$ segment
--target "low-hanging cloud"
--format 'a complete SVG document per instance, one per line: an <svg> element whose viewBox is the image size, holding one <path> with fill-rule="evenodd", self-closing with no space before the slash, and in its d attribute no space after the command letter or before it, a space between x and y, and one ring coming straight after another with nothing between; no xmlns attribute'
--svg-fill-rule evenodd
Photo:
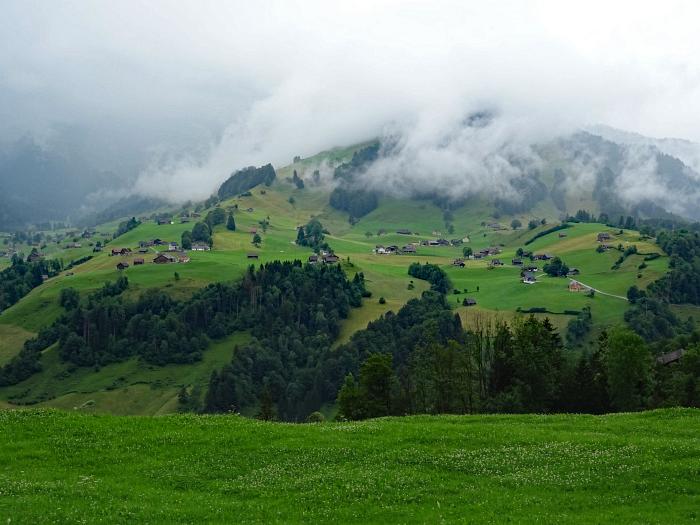
<svg viewBox="0 0 700 525"><path fill-rule="evenodd" d="M541 160L533 147L597 122L654 136L680 136L700 142L697 117L700 113L700 37L694 26L700 11L694 2L591 2L581 5L550 1L497 3L427 2L204 2L193 4L162 2L106 4L11 2L0 32L11 37L0 53L0 97L17 103L0 113L7 122L21 122L17 113L39 99L41 103L29 113L34 126L74 119L88 126L134 126L151 130L143 140L146 149L158 151L135 182L134 191L175 201L207 197L234 169L271 162L277 166L331 147L381 137L392 142L393 151L367 173L367 183L399 195L409 188L425 191L446 186L457 195L491 190L506 196L513 191L508 181ZM186 146L172 144L163 128L200 126L216 132L186 135L199 138ZM465 119L482 110L495 115L489 126L465 126Z"/></svg>

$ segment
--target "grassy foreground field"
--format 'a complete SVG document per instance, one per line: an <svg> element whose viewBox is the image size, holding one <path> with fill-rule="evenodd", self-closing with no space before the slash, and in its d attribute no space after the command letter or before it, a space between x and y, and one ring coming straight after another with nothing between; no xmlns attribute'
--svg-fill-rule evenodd
<svg viewBox="0 0 700 525"><path fill-rule="evenodd" d="M700 518L700 410L674 409L643 413L600 416L454 416L391 418L361 422L296 425L261 422L234 416L184 416L138 417L99 416L47 410L0 411L0 431L5 438L0 451L0 521L11 523L79 522L91 523L316 522L366 522L583 523L687 523Z"/></svg>

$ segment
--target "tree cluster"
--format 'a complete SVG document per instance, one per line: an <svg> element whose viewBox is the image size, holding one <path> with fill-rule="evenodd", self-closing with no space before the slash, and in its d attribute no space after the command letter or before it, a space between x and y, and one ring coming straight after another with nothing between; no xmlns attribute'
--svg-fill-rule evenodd
<svg viewBox="0 0 700 525"><path fill-rule="evenodd" d="M453 288L450 280L445 271L437 265L429 263L422 264L415 262L408 267L408 274L418 279L425 280L431 284L431 289L444 294Z"/></svg>
<svg viewBox="0 0 700 525"><path fill-rule="evenodd" d="M217 195L220 200L224 200L244 193L260 184L264 184L269 187L276 177L276 173L271 163L258 168L253 166L245 168L234 173L219 188Z"/></svg>

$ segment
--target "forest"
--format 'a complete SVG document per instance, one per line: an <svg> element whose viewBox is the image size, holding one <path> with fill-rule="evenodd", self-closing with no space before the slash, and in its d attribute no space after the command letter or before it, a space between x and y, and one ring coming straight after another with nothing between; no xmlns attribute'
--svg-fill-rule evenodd
<svg viewBox="0 0 700 525"><path fill-rule="evenodd" d="M52 325L41 330L36 337L26 342L22 352L0 370L0 385L15 384L40 369L40 352L56 342L61 359L76 366L101 366L136 356L149 364L188 363L199 360L210 339L219 339L236 331L250 331L253 336L269 344L280 345L287 340L291 352L297 352L326 347L337 337L340 320L348 316L350 308L360 306L365 283L359 274L350 282L339 267L302 265L300 261L268 263L257 268L251 266L239 282L211 284L186 301L176 301L160 290L147 290L135 301L123 299L123 293L128 287L128 279L123 276L82 300L73 292L63 292L59 300L65 311Z"/></svg>
<svg viewBox="0 0 700 525"><path fill-rule="evenodd" d="M223 200L232 197L237 196L251 189L260 184L270 185L276 177L276 173L271 163L257 168L251 166L233 173L219 188L217 194L219 199Z"/></svg>
<svg viewBox="0 0 700 525"><path fill-rule="evenodd" d="M17 256L13 256L11 266L1 271L0 272L0 312L12 306L33 289L43 283L43 276L53 277L62 270L60 261L56 260L46 260L42 259L34 262L28 262Z"/></svg>

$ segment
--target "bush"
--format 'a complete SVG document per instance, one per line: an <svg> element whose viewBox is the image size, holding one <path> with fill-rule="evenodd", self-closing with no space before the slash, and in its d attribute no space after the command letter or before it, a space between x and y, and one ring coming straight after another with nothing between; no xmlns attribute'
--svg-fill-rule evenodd
<svg viewBox="0 0 700 525"><path fill-rule="evenodd" d="M325 417L321 412L317 411L315 411L310 414L307 419L307 423L321 423L325 421Z"/></svg>
<svg viewBox="0 0 700 525"><path fill-rule="evenodd" d="M386 301L384 297L380 297L379 300L379 304L385 304L386 302Z"/></svg>

